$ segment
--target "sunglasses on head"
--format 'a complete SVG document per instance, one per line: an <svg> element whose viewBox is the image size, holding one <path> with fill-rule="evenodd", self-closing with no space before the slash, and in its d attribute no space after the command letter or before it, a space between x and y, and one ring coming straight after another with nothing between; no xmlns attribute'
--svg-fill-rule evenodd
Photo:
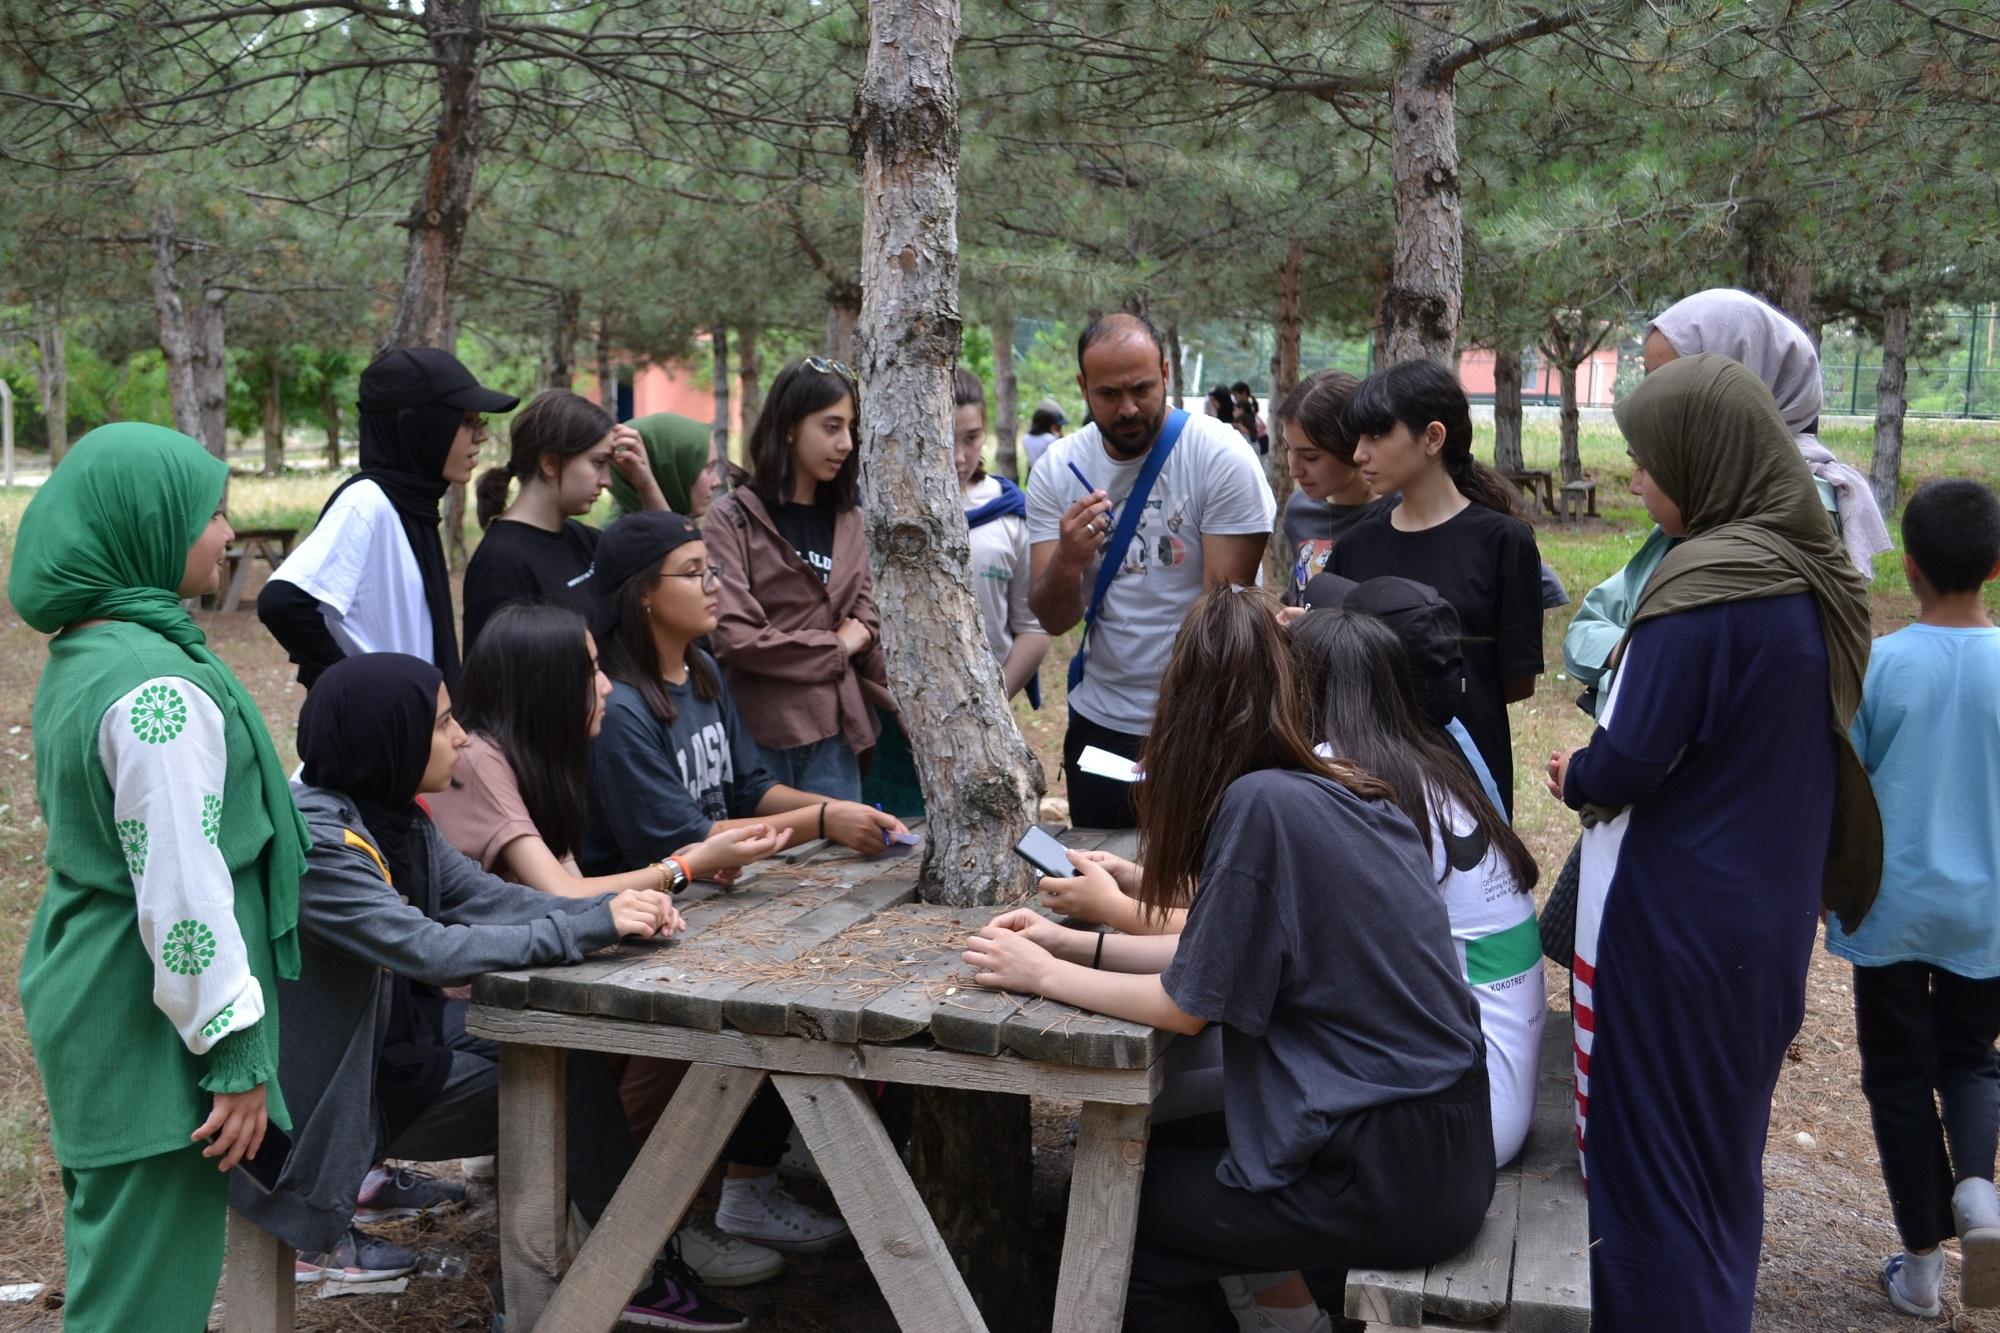
<svg viewBox="0 0 2000 1333"><path fill-rule="evenodd" d="M810 356L804 359L804 364L816 373L837 375L852 386L858 384L857 376L851 367L840 361L818 356Z"/></svg>

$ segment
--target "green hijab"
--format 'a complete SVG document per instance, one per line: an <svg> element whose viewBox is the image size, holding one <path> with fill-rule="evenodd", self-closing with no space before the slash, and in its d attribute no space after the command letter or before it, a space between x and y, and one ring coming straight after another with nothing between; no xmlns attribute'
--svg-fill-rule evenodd
<svg viewBox="0 0 2000 1333"><path fill-rule="evenodd" d="M632 419L628 424L640 434L648 454L650 466L671 511L687 516L691 502L691 491L711 456L711 426L674 413L659 413ZM633 488L614 469L611 488L614 505L620 515L638 512L642 507Z"/></svg>
<svg viewBox="0 0 2000 1333"><path fill-rule="evenodd" d="M1828 657L1829 723L1839 737L1837 802L1822 899L1851 931L1872 904L1882 873L1881 819L1867 776L1847 736L1860 704L1871 639L1866 579L1849 559L1769 388L1739 363L1715 354L1702 354L1669 362L1614 408L1616 419L1634 458L1680 506L1688 535L1670 550L1647 582L1630 619L1633 627L1649 619L1716 604L1808 593L1815 599Z"/></svg>
<svg viewBox="0 0 2000 1333"><path fill-rule="evenodd" d="M180 648L190 661L189 677L204 688L224 711L237 710L255 747L266 810L274 830L266 882L273 958L281 978L299 976L298 887L310 841L257 703L222 661L207 647L204 633L187 614L177 594L188 553L222 500L229 468L195 441L175 431L146 423L115 423L92 430L79 441L33 497L20 523L7 589L13 607L32 628L46 635L88 618L126 621L152 631Z"/></svg>

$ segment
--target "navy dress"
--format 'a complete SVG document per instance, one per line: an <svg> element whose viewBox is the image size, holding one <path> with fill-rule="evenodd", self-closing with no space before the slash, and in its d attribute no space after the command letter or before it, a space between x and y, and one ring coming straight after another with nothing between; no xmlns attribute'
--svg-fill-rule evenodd
<svg viewBox="0 0 2000 1333"><path fill-rule="evenodd" d="M1577 1125L1589 1197L1594 1333L1668 1329L1739 1333L1750 1328L1763 1221L1762 1159L1773 1091L1789 1044L1800 1027L1834 803L1836 740L1829 721L1828 661L1814 601L1801 594L1700 608L1644 622L1634 630L1592 743L1572 759L1565 784L1566 803L1627 808L1585 833L1577 920L1574 988Z"/></svg>

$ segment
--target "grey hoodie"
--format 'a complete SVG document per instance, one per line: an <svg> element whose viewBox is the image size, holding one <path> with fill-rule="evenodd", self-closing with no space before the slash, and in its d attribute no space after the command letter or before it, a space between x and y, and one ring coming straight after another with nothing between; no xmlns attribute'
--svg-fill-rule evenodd
<svg viewBox="0 0 2000 1333"><path fill-rule="evenodd" d="M280 1083L293 1118L295 1148L276 1190L266 1196L240 1172L231 1173L230 1204L264 1229L303 1252L329 1250L350 1224L361 1182L383 1147L384 1125L375 1097L375 1071L388 1017L389 975L396 974L439 987L461 984L488 971L580 961L587 953L617 942L607 895L578 900L553 896L498 879L452 848L426 820L422 825L429 852L430 903L410 904L386 880L354 803L337 792L296 784L292 788L313 840L300 890L301 974L297 981L279 983Z"/></svg>

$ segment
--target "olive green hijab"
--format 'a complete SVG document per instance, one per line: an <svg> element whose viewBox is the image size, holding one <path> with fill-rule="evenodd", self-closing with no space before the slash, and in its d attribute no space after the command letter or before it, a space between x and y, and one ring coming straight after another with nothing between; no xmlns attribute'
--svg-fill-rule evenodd
<svg viewBox="0 0 2000 1333"><path fill-rule="evenodd" d="M22 517L8 581L9 602L32 628L47 635L89 619L121 620L152 631L181 649L189 660L187 676L211 696L221 711L240 714L255 748L266 808L273 830L266 881L273 957L281 978L298 976L298 885L310 841L257 703L223 662L207 647L205 634L186 612L177 594L189 551L222 501L229 468L196 441L173 430L145 423L114 423L86 433L36 493Z"/></svg>
<svg viewBox="0 0 2000 1333"><path fill-rule="evenodd" d="M1809 593L1815 599L1828 657L1829 724L1839 737L1837 802L1822 899L1851 931L1872 904L1882 871L1881 819L1867 777L1848 739L1848 729L1860 705L1871 639L1866 580L1848 556L1769 389L1743 365L1718 355L1702 354L1674 361L1654 372L1614 412L1635 459L1680 507L1688 535L1670 550L1647 582L1630 623L1722 603Z"/></svg>
<svg viewBox="0 0 2000 1333"><path fill-rule="evenodd" d="M711 456L711 426L674 413L659 413L636 418L628 422L643 439L651 469L672 512L689 515L692 489ZM612 499L618 514L637 513L643 508L634 489L615 470L612 475Z"/></svg>

